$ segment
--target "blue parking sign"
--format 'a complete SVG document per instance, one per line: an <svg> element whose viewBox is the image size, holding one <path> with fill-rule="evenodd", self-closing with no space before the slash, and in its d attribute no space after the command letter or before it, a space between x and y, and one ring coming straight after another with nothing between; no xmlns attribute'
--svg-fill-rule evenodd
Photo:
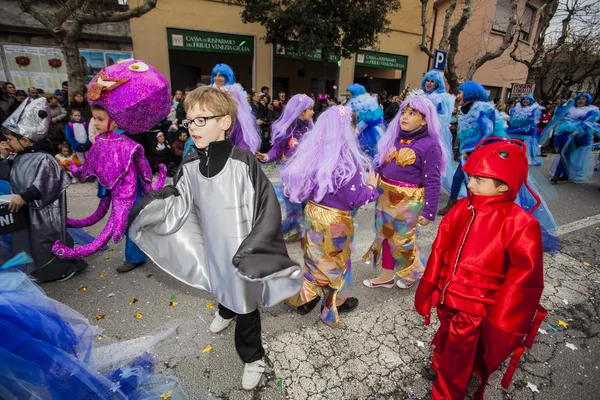
<svg viewBox="0 0 600 400"><path fill-rule="evenodd" d="M433 59L433 70L444 71L445 69L447 58L447 52L436 49L435 48Z"/></svg>

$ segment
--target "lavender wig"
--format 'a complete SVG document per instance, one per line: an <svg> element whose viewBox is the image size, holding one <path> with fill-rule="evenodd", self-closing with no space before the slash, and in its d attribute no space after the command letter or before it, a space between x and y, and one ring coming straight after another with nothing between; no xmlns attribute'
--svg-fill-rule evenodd
<svg viewBox="0 0 600 400"><path fill-rule="evenodd" d="M370 160L360 149L352 121L352 109L347 106L332 106L322 113L311 132L306 135L289 161L283 166L280 174L284 195L296 204L312 198L315 202L321 201L327 192L336 192L360 171L366 178L365 166L370 164Z"/></svg>
<svg viewBox="0 0 600 400"><path fill-rule="evenodd" d="M259 129L249 103L247 100L247 94L238 83L224 86L220 88L228 93L236 102L238 107L236 124L239 124L242 130L244 142L248 145L250 151L254 153L258 150L261 144L261 139L259 133Z"/></svg>
<svg viewBox="0 0 600 400"><path fill-rule="evenodd" d="M310 97L304 94L296 94L287 103L280 118L272 125L272 136L271 141L273 144L286 138L288 128L292 125L301 114L308 109L314 107L314 100ZM309 124L309 129L313 129L312 120Z"/></svg>
<svg viewBox="0 0 600 400"><path fill-rule="evenodd" d="M408 106L424 115L428 130L428 134L437 142L442 150L442 159L441 170L445 170L446 163L450 160L449 156L444 149L446 148L443 137L443 130L439 122L436 108L430 100L421 95L414 95L407 98L400 106L400 110L395 117L390 123L384 135L380 140L378 144L378 153L375 158L375 164L378 166L385 164L386 155L393 151L394 146L400 132L400 119L404 108Z"/></svg>

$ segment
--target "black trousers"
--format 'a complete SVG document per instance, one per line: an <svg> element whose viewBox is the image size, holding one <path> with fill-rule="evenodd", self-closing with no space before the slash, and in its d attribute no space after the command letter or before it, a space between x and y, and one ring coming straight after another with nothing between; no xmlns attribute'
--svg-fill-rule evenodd
<svg viewBox="0 0 600 400"><path fill-rule="evenodd" d="M219 315L225 319L230 319L237 317L235 328L235 343L236 349L241 359L245 363L250 363L262 359L265 353L262 345L261 336L261 327L260 314L258 309L248 314L237 314L219 303Z"/></svg>

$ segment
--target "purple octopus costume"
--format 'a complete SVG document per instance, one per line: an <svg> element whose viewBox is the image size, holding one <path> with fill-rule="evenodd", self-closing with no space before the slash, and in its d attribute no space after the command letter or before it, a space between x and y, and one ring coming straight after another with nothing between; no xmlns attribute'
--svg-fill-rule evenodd
<svg viewBox="0 0 600 400"><path fill-rule="evenodd" d="M126 233L129 212L141 194L160 189L164 184L166 177L166 167L161 164L157 182L152 186L152 172L141 145L130 139L124 133L138 133L146 131L166 117L170 110L170 91L168 80L153 67L139 60L129 60L102 69L92 80L88 86L90 104L102 107L121 129L114 132L108 132L98 135L82 167L71 166L71 172L84 181L95 176L101 186L99 192L108 191L101 199L97 210L89 217L78 220L67 219L67 227L86 227L98 223L107 213L112 202L112 209L108 222L101 233L92 243L76 248L71 248L58 241L53 245L53 253L63 259L78 259L95 253L101 249L112 239L114 243L118 243Z"/></svg>

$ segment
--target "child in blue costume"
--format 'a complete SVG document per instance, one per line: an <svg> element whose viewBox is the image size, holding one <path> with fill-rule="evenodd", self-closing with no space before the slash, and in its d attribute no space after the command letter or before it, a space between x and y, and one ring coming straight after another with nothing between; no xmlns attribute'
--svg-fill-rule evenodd
<svg viewBox="0 0 600 400"><path fill-rule="evenodd" d="M466 181L462 168L466 159L480 141L488 137L496 136L506 138L502 118L495 109L493 104L488 103L488 96L483 86L476 82L472 81L467 81L459 86L459 93L457 97L460 106L458 120L457 135L460 142L460 154L459 163L454 173L450 193L450 198L446 206L438 211L438 215L445 215L456 204L461 189Z"/></svg>
<svg viewBox="0 0 600 400"><path fill-rule="evenodd" d="M538 158L541 154L538 142L537 131L536 127L542 114L543 107L536 103L532 95L528 94L521 98L518 104L510 110L510 117L508 121L509 126L506 130L507 135L511 138L520 140L524 142L527 148L527 153L529 165L538 166L542 165L542 161Z"/></svg>
<svg viewBox="0 0 600 400"><path fill-rule="evenodd" d="M544 131L540 140L540 144L544 145L552 134L554 134L554 147L560 151L551 171L553 175L551 180L554 184L561 180L571 180L575 182L587 182L593 174L594 165L593 144L594 129L590 126L600 117L600 111L597 107L592 105L592 98L588 93L578 95L563 106L557 108L551 121Z"/></svg>
<svg viewBox="0 0 600 400"><path fill-rule="evenodd" d="M377 143L387 129L387 125L384 120L383 115L383 111L377 102L377 100L368 94L363 86L356 83L347 88L347 92L352 95L346 104L350 106L357 117L358 121L356 128L358 129L358 139L362 151L373 159L377 153Z"/></svg>
<svg viewBox="0 0 600 400"><path fill-rule="evenodd" d="M256 153L261 145L262 140L260 136L258 123L247 100L247 94L240 85L236 83L234 72L227 64L217 64L213 69L211 75L211 84L212 86L225 91L235 100L238 107L236 118L237 120L228 138L234 145L243 149ZM183 158L185 159L190 151L196 151L191 134L184 148Z"/></svg>
<svg viewBox="0 0 600 400"><path fill-rule="evenodd" d="M429 71L424 76L422 80L422 89L427 97L434 105L438 114L439 122L443 129L444 148L442 149L446 154L447 161L445 171L442 171L442 186L446 191L450 192L452 186L454 169L453 156L453 137L450 128L456 97L446 92L445 87L444 79L441 73L437 71ZM463 187L459 193L459 197L466 197L466 191Z"/></svg>

